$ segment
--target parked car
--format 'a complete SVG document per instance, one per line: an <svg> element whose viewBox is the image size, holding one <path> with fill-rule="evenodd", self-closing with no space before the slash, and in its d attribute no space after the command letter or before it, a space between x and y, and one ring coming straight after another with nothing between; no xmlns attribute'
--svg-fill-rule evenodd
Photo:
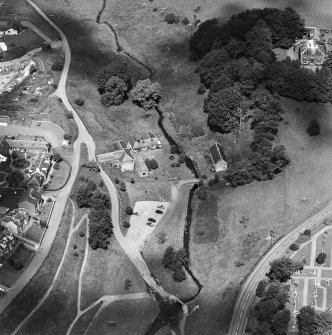
<svg viewBox="0 0 332 335"><path fill-rule="evenodd" d="M146 224L151 227L153 226L152 222L149 222L149 220Z"/></svg>
<svg viewBox="0 0 332 335"><path fill-rule="evenodd" d="M157 208L160 209L164 209L165 208L164 205L158 205Z"/></svg>
<svg viewBox="0 0 332 335"><path fill-rule="evenodd" d="M156 222L156 220L150 217L149 219L148 217L148 221L152 222Z"/></svg>
<svg viewBox="0 0 332 335"><path fill-rule="evenodd" d="M155 212L158 214L163 214L163 211L159 210L158 208Z"/></svg>

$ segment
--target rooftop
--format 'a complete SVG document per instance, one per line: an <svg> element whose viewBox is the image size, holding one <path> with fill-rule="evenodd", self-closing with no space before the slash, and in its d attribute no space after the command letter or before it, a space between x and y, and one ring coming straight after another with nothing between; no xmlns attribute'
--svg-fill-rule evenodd
<svg viewBox="0 0 332 335"><path fill-rule="evenodd" d="M212 145L210 149L210 153L214 164L218 163L221 160L227 161L224 151L221 145L217 143L216 143Z"/></svg>

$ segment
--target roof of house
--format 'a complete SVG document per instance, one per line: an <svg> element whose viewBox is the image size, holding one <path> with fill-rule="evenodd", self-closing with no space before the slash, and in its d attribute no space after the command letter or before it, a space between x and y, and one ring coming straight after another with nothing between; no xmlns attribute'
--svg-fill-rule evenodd
<svg viewBox="0 0 332 335"><path fill-rule="evenodd" d="M131 160L135 160L135 159L132 155L130 151L131 150L125 149L124 149L120 158L118 159L122 162L123 162L125 157L129 157Z"/></svg>
<svg viewBox="0 0 332 335"><path fill-rule="evenodd" d="M22 149L20 148L27 149L35 149L33 150L40 149L47 149L48 151L48 146L44 143L41 141L36 141L18 140L7 140L7 141L10 146L10 147L17 148Z"/></svg>
<svg viewBox="0 0 332 335"><path fill-rule="evenodd" d="M119 142L121 146L123 149L127 149L128 147L128 142L124 140L120 140Z"/></svg>
<svg viewBox="0 0 332 335"><path fill-rule="evenodd" d="M317 56L321 55L324 56L325 54L325 50L323 45L319 44L318 45L315 41L309 40L308 40L306 44L300 46L301 54L306 55L313 56Z"/></svg>
<svg viewBox="0 0 332 335"><path fill-rule="evenodd" d="M9 208L8 207L0 206L0 214L2 215L6 214L9 210Z"/></svg>
<svg viewBox="0 0 332 335"><path fill-rule="evenodd" d="M44 177L40 172L36 171L33 173L32 173L29 179L28 184L32 184L34 182L40 186L41 186L44 181Z"/></svg>
<svg viewBox="0 0 332 335"><path fill-rule="evenodd" d="M221 145L217 143L216 143L212 145L210 149L210 153L212 158L213 163L215 164L219 162L220 160L224 160L226 163L227 161L225 154Z"/></svg>
<svg viewBox="0 0 332 335"><path fill-rule="evenodd" d="M150 138L155 138L157 137L153 134L155 133L149 132L146 133L148 134Z"/></svg>
<svg viewBox="0 0 332 335"><path fill-rule="evenodd" d="M136 167L135 168L137 172L144 172L148 171L148 168L145 163L143 159L142 158L138 158L140 159L137 159L136 163Z"/></svg>
<svg viewBox="0 0 332 335"><path fill-rule="evenodd" d="M5 115L0 115L0 122L10 122L10 117ZM0 42L0 46L1 44L2 43L4 42Z"/></svg>

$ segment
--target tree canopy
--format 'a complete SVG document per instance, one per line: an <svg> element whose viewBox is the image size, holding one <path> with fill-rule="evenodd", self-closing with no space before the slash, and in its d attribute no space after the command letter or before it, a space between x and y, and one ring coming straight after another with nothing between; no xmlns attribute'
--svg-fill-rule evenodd
<svg viewBox="0 0 332 335"><path fill-rule="evenodd" d="M270 264L270 271L266 274L269 279L272 280L278 280L281 282L287 282L291 277L293 273L299 270L303 270L303 264L300 262L296 262L289 258L284 257L282 258L273 260Z"/></svg>
<svg viewBox="0 0 332 335"><path fill-rule="evenodd" d="M160 99L160 88L161 90L159 83L155 82L154 83L149 80L151 79L147 79L143 80L139 80L136 85L131 91L131 97L133 102L137 104L145 110L149 110L157 106Z"/></svg>

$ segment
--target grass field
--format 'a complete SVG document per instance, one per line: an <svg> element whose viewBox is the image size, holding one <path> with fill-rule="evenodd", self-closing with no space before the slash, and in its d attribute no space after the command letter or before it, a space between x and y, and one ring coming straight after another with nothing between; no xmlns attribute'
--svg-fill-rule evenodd
<svg viewBox="0 0 332 335"><path fill-rule="evenodd" d="M16 327L38 302L49 288L62 257L69 230L69 225L72 212L72 209L69 203L67 203L61 222L51 249L42 266L37 273L28 284L20 293L0 316L0 327L2 335L9 335Z"/></svg>
<svg viewBox="0 0 332 335"><path fill-rule="evenodd" d="M117 301L109 305L100 312L98 316L93 322L86 333L87 335L100 334L111 334L113 333L117 335L144 334L148 326L153 320L153 318L157 315L158 309L157 304L150 298L145 298L145 299ZM108 327L108 321L116 321L116 327L112 328Z"/></svg>
<svg viewBox="0 0 332 335"><path fill-rule="evenodd" d="M61 168L57 170L53 169L53 174L52 172L53 178L50 179L48 190L49 191L62 189L66 184L70 176L71 171L71 167L69 163L66 161L62 160L59 164Z"/></svg>
<svg viewBox="0 0 332 335"><path fill-rule="evenodd" d="M48 334L61 335L65 334L70 324L76 315L77 311L78 280L84 256L86 237L79 237L79 230L73 233L70 241L70 245L58 277L50 294L45 301L35 313L31 317L28 321L20 330L17 334ZM82 229L87 226L85 220L82 224ZM73 244L77 244L77 249L73 249ZM75 252L79 253L77 257L73 256Z"/></svg>
<svg viewBox="0 0 332 335"><path fill-rule="evenodd" d="M40 240L43 234L45 228L43 228L36 224L33 224L27 231L25 237L34 241L38 243L40 243Z"/></svg>
<svg viewBox="0 0 332 335"><path fill-rule="evenodd" d="M123 251L114 238L111 238L111 243L107 250L100 249L94 250L89 249L89 252L83 279L82 284L82 300L81 304L83 309L89 306L89 305L105 295L117 295L131 293L144 292L146 289L145 284L141 277L131 262L126 256ZM124 288L124 280L129 277L132 281L132 286L130 292Z"/></svg>

